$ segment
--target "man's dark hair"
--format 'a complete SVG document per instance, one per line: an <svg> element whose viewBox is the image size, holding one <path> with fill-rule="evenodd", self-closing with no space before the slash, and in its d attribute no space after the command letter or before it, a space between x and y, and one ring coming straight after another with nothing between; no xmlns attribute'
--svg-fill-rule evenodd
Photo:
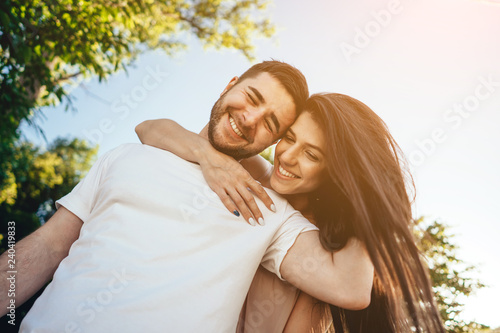
<svg viewBox="0 0 500 333"><path fill-rule="evenodd" d="M296 68L284 62L273 60L268 61L264 61L253 66L239 77L240 82L247 78L253 78L263 72L265 72L277 79L291 96L293 99L296 109L297 116L301 112L306 101L309 95L307 83L303 74Z"/></svg>

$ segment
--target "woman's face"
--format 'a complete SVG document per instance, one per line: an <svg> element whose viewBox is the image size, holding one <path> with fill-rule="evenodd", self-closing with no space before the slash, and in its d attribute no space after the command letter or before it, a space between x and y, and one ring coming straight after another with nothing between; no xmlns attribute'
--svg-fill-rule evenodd
<svg viewBox="0 0 500 333"><path fill-rule="evenodd" d="M317 189L320 184L326 177L326 161L325 154L326 150L325 137L323 131L313 118L309 112L304 111L297 119L277 145L275 150L274 171L271 177L271 185L274 190L281 194L292 194L307 193Z"/></svg>

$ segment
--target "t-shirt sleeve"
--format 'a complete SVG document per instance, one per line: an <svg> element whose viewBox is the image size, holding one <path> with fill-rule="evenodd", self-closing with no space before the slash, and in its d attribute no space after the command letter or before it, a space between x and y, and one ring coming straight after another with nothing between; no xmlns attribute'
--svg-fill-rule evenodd
<svg viewBox="0 0 500 333"><path fill-rule="evenodd" d="M56 201L56 208L58 209L63 206L74 214L84 222L86 221L92 211L95 201L96 195L100 181L107 168L109 162L119 149L117 148L102 155L91 168L88 173L73 189L70 193Z"/></svg>
<svg viewBox="0 0 500 333"><path fill-rule="evenodd" d="M266 269L275 274L282 280L285 281L280 273L280 268L284 258L290 248L292 247L300 233L310 231L318 230L318 228L307 220L301 213L295 210L288 204L287 205L283 218L285 221L276 232L262 259L261 263Z"/></svg>

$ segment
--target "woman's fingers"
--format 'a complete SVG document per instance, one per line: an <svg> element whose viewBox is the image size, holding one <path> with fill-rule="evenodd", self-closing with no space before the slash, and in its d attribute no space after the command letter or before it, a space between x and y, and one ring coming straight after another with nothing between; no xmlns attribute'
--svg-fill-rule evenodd
<svg viewBox="0 0 500 333"><path fill-rule="evenodd" d="M231 160L228 167L206 166L202 170L205 178L210 186L219 197L226 208L233 214L237 216L242 216L249 224L254 225L258 224L264 225L263 215L256 202L254 195L258 197L270 210L275 211L274 205L272 200L260 184L252 178L250 174L245 170L236 161Z"/></svg>
<svg viewBox="0 0 500 333"><path fill-rule="evenodd" d="M241 196L249 209L254 218L254 219L258 224L263 225L264 225L264 221L263 216L259 208L256 203L253 195L248 188L243 187L239 187L241 188L238 188L238 192Z"/></svg>
<svg viewBox="0 0 500 333"><path fill-rule="evenodd" d="M253 226L257 225L256 224L256 220L253 216L247 205L246 201L245 201L237 190L233 189L226 189L227 193L231 199L238 208L239 211L243 217L247 222Z"/></svg>
<svg viewBox="0 0 500 333"><path fill-rule="evenodd" d="M248 186L253 193L265 204L267 208L276 213L276 209L274 203L268 194L264 189L261 184L254 180L250 181L252 182L249 182Z"/></svg>
<svg viewBox="0 0 500 333"><path fill-rule="evenodd" d="M229 196L224 189L214 192L217 194L224 205L231 213L238 217L241 215L237 207Z"/></svg>

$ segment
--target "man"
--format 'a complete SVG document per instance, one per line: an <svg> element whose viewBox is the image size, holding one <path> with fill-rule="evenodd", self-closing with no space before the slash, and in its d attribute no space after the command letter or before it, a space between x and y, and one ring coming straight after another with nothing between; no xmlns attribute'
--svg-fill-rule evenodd
<svg viewBox="0 0 500 333"><path fill-rule="evenodd" d="M178 332L234 332L240 310L257 267L261 263L268 269L306 292L327 302L353 308L366 307L371 287L371 278L360 281L355 277L349 278L352 289L338 283L347 279L333 263L332 254L322 249L315 228L279 196L270 191L278 213L265 212L266 226L253 228L227 213L219 199L207 186L198 166L185 161L170 153L148 146L130 144L120 146L99 159L82 182L69 194L58 201L58 211L45 225L17 245L17 302L22 303L54 275L52 281L22 323L21 332L134 332L139 330ZM307 95L305 80L300 72L288 65L273 61L256 65L237 79L231 81L213 108L208 132L203 132L218 149L238 158L257 153L277 139L294 120ZM2 293L1 308L5 309L8 301ZM1 273L8 271L4 254ZM342 293L341 286L349 291Z"/></svg>

